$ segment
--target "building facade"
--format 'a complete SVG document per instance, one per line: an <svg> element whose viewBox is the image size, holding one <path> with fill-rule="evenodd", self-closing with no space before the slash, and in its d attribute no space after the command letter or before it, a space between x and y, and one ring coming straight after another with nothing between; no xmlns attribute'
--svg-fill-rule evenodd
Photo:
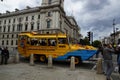
<svg viewBox="0 0 120 80"><path fill-rule="evenodd" d="M111 39L111 43L114 43L115 40L115 44L116 44L120 43L120 31L116 31L115 34L113 33L110 35Z"/></svg>
<svg viewBox="0 0 120 80"><path fill-rule="evenodd" d="M16 11L10 12L11 11L6 11L6 13L0 13L0 46L6 46L12 49L16 48L17 46L17 44L18 34L22 32L29 31L36 31L42 33L56 33L60 32L65 33L70 37L70 39L73 43L77 43L79 39L80 35L80 29L78 25L77 24L76 20L73 18L75 17L67 16L64 10L64 0L42 0L42 5L38 7L30 8L32 7L27 6L26 9L21 10L17 9L14 10Z"/></svg>
<svg viewBox="0 0 120 80"><path fill-rule="evenodd" d="M119 43L120 43L120 31L116 31L115 33L110 34L110 36L108 37L104 37L104 39L102 39L102 43L105 44L110 44L108 43L116 45Z"/></svg>

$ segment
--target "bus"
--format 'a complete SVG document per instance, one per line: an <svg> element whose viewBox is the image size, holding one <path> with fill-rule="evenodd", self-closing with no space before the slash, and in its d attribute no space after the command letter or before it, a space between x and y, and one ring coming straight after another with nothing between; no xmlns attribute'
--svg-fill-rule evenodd
<svg viewBox="0 0 120 80"><path fill-rule="evenodd" d="M65 34L61 33L55 34L40 34L36 32L23 32L18 35L18 50L21 55L25 57L28 57L29 58L31 54L34 54L34 58L35 60L37 59L41 61L42 62L46 62L48 58L49 55L51 55L53 59L53 60L60 61L69 61L72 56L76 57L75 58L75 64L78 64L82 62L82 61L89 60L92 56L96 54L97 50L97 49L91 46L84 46L77 44L70 44L70 42L69 37Z"/></svg>

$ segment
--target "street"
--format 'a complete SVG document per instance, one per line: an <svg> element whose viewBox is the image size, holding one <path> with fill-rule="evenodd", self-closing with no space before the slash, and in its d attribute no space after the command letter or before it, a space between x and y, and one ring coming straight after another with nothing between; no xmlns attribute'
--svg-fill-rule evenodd
<svg viewBox="0 0 120 80"><path fill-rule="evenodd" d="M0 80L9 80L7 79L12 80L105 80L105 75L101 74L96 74L96 69L91 69L95 66L96 62L97 61L85 61L81 64L80 65L76 65L76 69L72 71L71 69L70 71L70 63L68 62L53 61L53 68L48 68L48 67L47 63L42 63L38 61L36 61L34 66L30 66L29 62L30 61L23 58L20 58L20 63L16 64L12 63L10 63L7 65L0 65ZM114 80L119 80L118 74L117 73L113 73L112 77L113 79ZM114 65L116 66L116 55L113 56Z"/></svg>
<svg viewBox="0 0 120 80"><path fill-rule="evenodd" d="M49 68L48 69L47 64L43 63L35 64L35 66L30 66L29 63L24 62L20 62L22 63L16 64L0 65L0 80L9 80L7 79L12 80L105 80L105 76L104 75L100 75L96 74L96 71L93 71L89 68L93 66L92 65L89 67L88 68L89 64L86 63L86 64L79 66L78 65L74 71L71 71L68 64L64 64L56 62L55 63L53 67L54 68ZM85 68L84 70L84 66L86 66Z"/></svg>

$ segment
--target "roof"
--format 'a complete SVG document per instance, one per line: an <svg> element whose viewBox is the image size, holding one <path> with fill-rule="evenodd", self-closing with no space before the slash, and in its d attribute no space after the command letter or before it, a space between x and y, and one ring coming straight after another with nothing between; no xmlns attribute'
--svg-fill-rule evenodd
<svg viewBox="0 0 120 80"><path fill-rule="evenodd" d="M31 38L58 38L56 37L61 38L66 38L67 37L66 34L60 34L62 33L56 34L39 34L32 32L23 32L19 34L19 35L23 36L21 35L25 35Z"/></svg>

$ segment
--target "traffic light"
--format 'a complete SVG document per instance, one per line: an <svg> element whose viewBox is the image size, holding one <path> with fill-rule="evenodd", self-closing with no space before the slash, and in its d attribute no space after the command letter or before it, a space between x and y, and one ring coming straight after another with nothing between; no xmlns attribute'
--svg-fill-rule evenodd
<svg viewBox="0 0 120 80"><path fill-rule="evenodd" d="M91 32L86 32L89 34L87 34L89 42L91 39Z"/></svg>

